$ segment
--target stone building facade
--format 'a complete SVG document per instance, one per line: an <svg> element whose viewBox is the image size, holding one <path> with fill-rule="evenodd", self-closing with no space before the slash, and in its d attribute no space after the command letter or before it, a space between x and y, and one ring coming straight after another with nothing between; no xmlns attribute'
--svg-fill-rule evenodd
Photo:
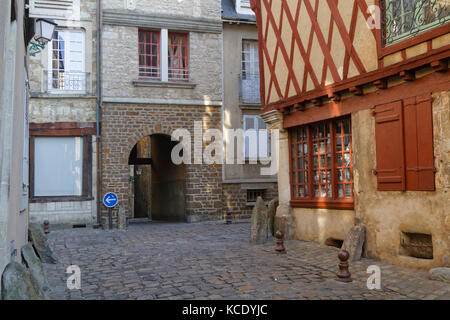
<svg viewBox="0 0 450 320"><path fill-rule="evenodd" d="M258 38L255 16L245 1L222 0L223 39L224 91L224 114L223 125L224 129L257 129L264 130L268 128L260 116L261 106L260 100ZM259 161L256 165L250 163L249 147L253 147L257 151L262 148L263 143L267 146L268 142L260 140L250 145L250 141L246 143L247 152L244 156L245 164L223 165L223 198L225 210L235 215L250 217L257 196L261 195L266 202L277 198L277 191L276 176L263 176L260 169L264 167ZM224 136L226 140L232 139L224 130ZM234 150L236 161L240 150ZM229 152L225 146L225 153Z"/></svg>
<svg viewBox="0 0 450 320"><path fill-rule="evenodd" d="M263 117L269 126L280 130L278 187L280 204L277 210L277 220L289 237L339 245L354 225L366 227L365 254L404 266L428 269L440 266L450 266L449 181L449 106L450 74L448 68L450 53L448 1L414 1L414 11L405 7L398 1L299 1L273 2L253 0L251 5L256 12L260 42L262 82Z"/></svg>
<svg viewBox="0 0 450 320"><path fill-rule="evenodd" d="M219 129L221 125L222 87L222 38L221 9L219 1L178 2L174 0L162 1L136 1L136 6L126 1L102 1L103 20L102 41L102 132L101 152L102 192L113 191L119 195L119 216L129 218L148 218L156 220L193 221L222 218L222 195L221 164L185 164L175 168L170 162L171 135L175 129L186 129L194 136L195 121L203 131L212 128ZM200 140L192 138L192 151L195 145L208 145Z"/></svg>
<svg viewBox="0 0 450 320"><path fill-rule="evenodd" d="M41 52L30 59L30 86L31 90L30 111L30 192L30 222L42 223L46 219L52 224L83 225L97 223L97 168L96 164L97 136L96 124L97 114L97 0L72 1L63 4L55 3L53 7L41 7L32 0L30 4L31 15L54 20L57 25L53 40Z"/></svg>
<svg viewBox="0 0 450 320"><path fill-rule="evenodd" d="M34 35L34 20L28 19L25 7L25 1L21 0L2 1L2 7L0 11L0 276L8 263L21 261L20 249L28 242L28 166L27 121L29 93L28 78L28 43Z"/></svg>

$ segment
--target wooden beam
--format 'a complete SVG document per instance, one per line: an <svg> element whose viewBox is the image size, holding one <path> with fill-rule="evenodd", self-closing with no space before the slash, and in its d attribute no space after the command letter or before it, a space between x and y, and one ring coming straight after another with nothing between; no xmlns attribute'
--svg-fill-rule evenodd
<svg viewBox="0 0 450 320"><path fill-rule="evenodd" d="M448 62L445 60L438 60L430 63L431 67L437 72L446 72L448 69Z"/></svg>

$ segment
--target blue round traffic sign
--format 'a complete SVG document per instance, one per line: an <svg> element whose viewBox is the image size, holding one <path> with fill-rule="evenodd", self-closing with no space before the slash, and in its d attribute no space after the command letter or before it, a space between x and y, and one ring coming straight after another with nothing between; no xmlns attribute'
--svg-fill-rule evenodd
<svg viewBox="0 0 450 320"><path fill-rule="evenodd" d="M111 208L115 207L118 203L118 197L115 193L111 192L107 193L106 193L103 198L103 203L106 207Z"/></svg>

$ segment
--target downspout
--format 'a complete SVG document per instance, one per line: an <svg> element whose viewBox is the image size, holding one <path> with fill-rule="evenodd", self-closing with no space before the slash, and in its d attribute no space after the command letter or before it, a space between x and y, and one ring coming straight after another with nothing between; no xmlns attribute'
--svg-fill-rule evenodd
<svg viewBox="0 0 450 320"><path fill-rule="evenodd" d="M100 129L101 121L102 91L101 89L102 83L102 78L101 74L102 70L101 65L102 65L101 54L102 47L101 43L102 39L102 11L101 0L97 0L97 13L96 17L97 21L97 48L96 52L97 82L97 93L96 116L96 151L97 155L96 159L97 163L97 172L96 176L97 180L96 182L97 186L97 224L101 224L102 195L102 152L101 133Z"/></svg>

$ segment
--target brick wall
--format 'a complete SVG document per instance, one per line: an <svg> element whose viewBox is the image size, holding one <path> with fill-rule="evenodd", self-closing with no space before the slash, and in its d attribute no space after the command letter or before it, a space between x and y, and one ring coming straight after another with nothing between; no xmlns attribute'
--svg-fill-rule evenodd
<svg viewBox="0 0 450 320"><path fill-rule="evenodd" d="M201 106L149 105L127 105L105 104L103 108L102 145L102 193L113 191L118 194L120 203L125 206L126 217L131 217L129 200L130 194L129 171L128 159L131 151L135 144L144 137L154 134L165 134L169 135L177 128L188 129L192 135L192 155L193 157L194 127L194 121L203 121L203 130L221 127L221 107ZM193 165L186 165L186 184L185 188L186 202L186 211L192 221L216 218L221 212L222 200L221 165Z"/></svg>
<svg viewBox="0 0 450 320"><path fill-rule="evenodd" d="M233 184L228 183L223 185L223 199L223 213L224 215L227 211L231 211L233 220L238 219L246 219L250 218L253 210L253 205L247 204L247 193L248 185L239 183ZM265 201L267 203L273 199L278 199L277 183L263 183L259 188L257 184L252 184L253 189L261 188L266 190L263 198Z"/></svg>

